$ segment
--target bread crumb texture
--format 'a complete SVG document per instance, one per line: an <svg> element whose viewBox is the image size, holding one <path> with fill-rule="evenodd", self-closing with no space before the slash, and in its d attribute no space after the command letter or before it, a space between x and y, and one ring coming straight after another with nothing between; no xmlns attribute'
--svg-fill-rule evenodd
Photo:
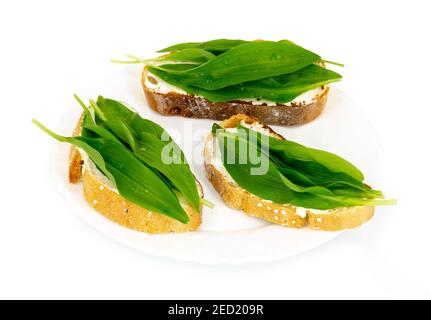
<svg viewBox="0 0 431 320"><path fill-rule="evenodd" d="M156 212L151 211L141 207L125 199L116 192L101 184L95 175L89 170L85 170L82 179L84 187L84 197L91 206L109 219L119 224L128 228L143 232L156 234L174 232L185 232L195 230L200 226L202 219L201 214L188 205L184 208L190 220L186 225L174 219Z"/></svg>

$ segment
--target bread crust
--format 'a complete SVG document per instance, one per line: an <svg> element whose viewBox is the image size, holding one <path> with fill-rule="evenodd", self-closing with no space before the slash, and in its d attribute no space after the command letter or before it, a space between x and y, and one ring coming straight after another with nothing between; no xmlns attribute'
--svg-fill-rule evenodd
<svg viewBox="0 0 431 320"><path fill-rule="evenodd" d="M207 144L215 142L211 133L207 138L204 149L205 165L208 178L225 203L230 207L238 210L242 210L245 214L287 227L301 228L308 225L311 229L329 231L335 231L357 227L371 219L374 213L374 206L359 206L339 208L324 212L305 210L297 210L297 207L286 204L279 204L259 198L226 178L211 162L213 157L212 150L215 150ZM242 121L252 124L260 121L247 115L236 115L222 122L221 126L225 128L232 128ZM279 139L284 139L282 136L276 133L269 127L264 125L265 129L269 130L270 134Z"/></svg>
<svg viewBox="0 0 431 320"><path fill-rule="evenodd" d="M263 123L290 126L304 124L312 121L319 116L325 107L329 90L329 86L324 86L320 95L309 104L298 104L269 106L265 104L255 104L245 101L221 102L215 103L201 97L188 94L182 94L173 92L163 93L159 93L147 87L145 83L146 78L150 76L149 71L144 67L141 81L146 98L148 103L153 110L164 115L178 115L190 118L201 118L219 120L225 120L236 114L245 114L258 119Z"/></svg>
<svg viewBox="0 0 431 320"><path fill-rule="evenodd" d="M151 211L141 207L125 199L100 181L94 173L86 166L84 172L82 180L84 187L84 197L91 206L110 220L128 228L147 233L156 234L174 232L178 233L196 230L200 225L202 221L201 214L195 210L190 205L182 206L189 217L189 222L184 224L174 219L156 212Z"/></svg>
<svg viewBox="0 0 431 320"><path fill-rule="evenodd" d="M79 183L81 180L83 166L84 162L79 151L75 146L71 145L69 155L69 170L68 174L70 183L75 184ZM78 136L81 134L81 130L82 122L84 118L84 113L82 113L73 131L73 136Z"/></svg>
<svg viewBox="0 0 431 320"><path fill-rule="evenodd" d="M84 162L79 150L72 145L70 152L69 169L69 179L70 183L76 183L83 182L84 197L91 207L109 219L125 227L135 230L152 234L170 233L171 232L178 233L196 230L202 224L202 215L188 204L182 205L184 209L189 217L189 222L184 224L174 219L156 212L151 211L141 207L125 199L110 187L98 179L94 169L89 164ZM73 133L75 136L80 134L83 116L82 114ZM197 180L197 184L201 195L203 195L203 189Z"/></svg>

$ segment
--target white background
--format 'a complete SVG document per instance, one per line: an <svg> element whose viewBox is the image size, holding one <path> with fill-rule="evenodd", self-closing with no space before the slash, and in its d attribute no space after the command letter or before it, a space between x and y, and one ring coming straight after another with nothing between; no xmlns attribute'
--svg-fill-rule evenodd
<svg viewBox="0 0 431 320"><path fill-rule="evenodd" d="M2 1L0 5L0 56L1 140L0 298L244 298L431 298L431 198L430 181L431 96L430 1L202 1L40 1ZM118 244L87 226L66 203L56 186L47 164L53 142L31 125L30 119L36 116L48 125L55 124L65 107L71 106L71 95L119 67L109 63L109 59L129 53L147 57L156 49L176 42L205 40L222 37L235 38L290 39L332 60L345 62L344 81L336 86L348 93L365 111L379 132L384 147L385 161L381 189L399 199L399 206L379 209L375 218L361 228L346 232L334 240L309 252L281 261L240 266L211 266L175 262L167 258L154 258Z"/></svg>

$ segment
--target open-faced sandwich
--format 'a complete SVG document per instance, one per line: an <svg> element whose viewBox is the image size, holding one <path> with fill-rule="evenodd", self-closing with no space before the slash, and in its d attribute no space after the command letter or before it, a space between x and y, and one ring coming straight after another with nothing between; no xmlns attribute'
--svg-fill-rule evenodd
<svg viewBox="0 0 431 320"><path fill-rule="evenodd" d="M309 148L294 142L286 140L266 125L254 118L244 115L237 115L226 120L219 125L215 124L205 143L205 164L208 177L216 190L228 206L243 211L247 214L283 226L299 228L308 224L313 229L332 231L356 227L371 219L374 213L374 206L390 204L394 204L396 200L385 200L382 192L373 189L364 183L364 177L360 170L347 161L329 152Z"/></svg>
<svg viewBox="0 0 431 320"><path fill-rule="evenodd" d="M129 63L145 63L142 78L142 85L149 104L156 111L165 115L179 115L187 117L223 120L237 114L246 114L257 118L261 121L270 124L295 125L310 122L320 114L325 106L329 89L328 84L342 79L341 75L326 68L324 64L335 63L323 60L320 56L287 40L283 40L275 42L259 40L253 41L219 39L206 42L180 43L158 51L165 54L157 58L144 60L129 55L130 61L115 61Z"/></svg>
<svg viewBox="0 0 431 320"><path fill-rule="evenodd" d="M201 223L201 204L206 202L203 198L203 192L199 183L193 175L182 151L162 127L152 121L144 119L121 102L100 97L96 101L90 100L89 108L76 97L84 111L76 127L73 137L65 137L57 135L35 120L33 122L58 141L72 144L70 158L69 179L72 184L83 180L85 198L90 205L111 220L129 228L149 233L183 232L197 229Z"/></svg>

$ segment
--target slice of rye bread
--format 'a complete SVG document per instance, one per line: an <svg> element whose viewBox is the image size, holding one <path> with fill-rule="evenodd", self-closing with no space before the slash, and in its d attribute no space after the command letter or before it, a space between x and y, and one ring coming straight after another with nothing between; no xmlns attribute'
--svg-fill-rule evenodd
<svg viewBox="0 0 431 320"><path fill-rule="evenodd" d="M201 213L197 211L185 201L180 202L189 217L189 222L184 224L174 219L156 212L151 211L141 207L125 199L119 194L108 180L100 172L88 157L82 155L80 150L73 146L70 151L69 168L69 182L75 184L82 181L84 188L84 196L89 205L105 216L109 219L125 227L139 231L154 234L167 233L172 232L176 233L196 230L201 225L202 219ZM80 134L83 116L82 115L73 133L75 136ZM201 196L204 194L200 183L196 181Z"/></svg>
<svg viewBox="0 0 431 320"><path fill-rule="evenodd" d="M300 228L309 225L312 229L330 231L335 231L359 226L372 218L374 213L374 206L358 206L338 208L325 211L313 210L300 208L287 204L280 204L265 200L248 192L237 184L229 177L213 165L214 150L216 150L214 145L215 141L212 134L209 134L205 143L204 153L207 176L224 201L229 207L243 211L247 214L277 224L288 227ZM276 133L269 127L261 123L256 119L246 115L236 115L222 122L221 126L225 128L233 128L243 121L250 125L258 123L272 136L279 139L284 139L282 136Z"/></svg>
<svg viewBox="0 0 431 320"><path fill-rule="evenodd" d="M211 102L202 97L174 92L163 93L159 93L146 86L146 80L154 83L158 81L146 68L144 68L141 81L146 98L151 108L164 115L178 115L191 118L202 118L218 120L222 120L227 119L234 115L241 114L245 114L254 117L267 124L289 125L298 125L310 122L319 116L325 107L329 90L329 86L323 86L321 92L309 103L305 104L299 103L270 105L262 104L254 104L248 101L216 102Z"/></svg>

